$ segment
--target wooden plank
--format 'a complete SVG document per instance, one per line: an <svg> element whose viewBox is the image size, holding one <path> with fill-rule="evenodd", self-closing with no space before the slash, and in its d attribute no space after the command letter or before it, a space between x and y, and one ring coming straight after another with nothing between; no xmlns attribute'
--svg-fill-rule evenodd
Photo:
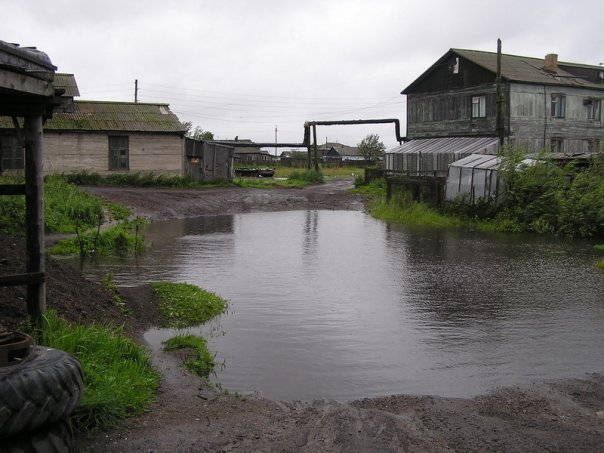
<svg viewBox="0 0 604 453"><path fill-rule="evenodd" d="M35 273L28 273L22 274L6 275L0 276L0 287L15 286L29 285L34 284L39 284L45 282L45 273L41 272L37 272Z"/></svg>
<svg viewBox="0 0 604 453"><path fill-rule="evenodd" d="M25 190L25 185L23 184L0 184L0 195L25 195L26 191Z"/></svg>

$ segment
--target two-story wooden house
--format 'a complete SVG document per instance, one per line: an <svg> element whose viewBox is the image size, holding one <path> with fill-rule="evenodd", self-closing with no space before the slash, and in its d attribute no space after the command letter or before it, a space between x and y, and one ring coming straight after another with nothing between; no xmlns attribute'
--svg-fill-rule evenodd
<svg viewBox="0 0 604 453"><path fill-rule="evenodd" d="M398 170L446 172L449 163L473 153L496 153L499 148L497 125L498 108L497 89L497 53L457 49L451 49L402 92L407 98L407 143L386 152L386 169ZM604 96L604 67L560 62L555 54L549 54L543 59L502 54L501 59L501 106L500 113L504 143L534 153L545 150L569 156L600 152L604 143L604 127L602 119L602 100Z"/></svg>

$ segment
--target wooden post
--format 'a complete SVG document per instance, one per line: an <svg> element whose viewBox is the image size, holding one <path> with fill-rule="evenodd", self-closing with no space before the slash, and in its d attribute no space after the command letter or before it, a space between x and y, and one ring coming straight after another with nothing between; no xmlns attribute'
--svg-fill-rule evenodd
<svg viewBox="0 0 604 453"><path fill-rule="evenodd" d="M45 273L44 252L44 194L42 170L42 150L43 122L42 115L25 117L24 125L25 135L25 183L26 205L26 269L28 273ZM27 312L36 322L46 309L46 290L45 281L27 286Z"/></svg>
<svg viewBox="0 0 604 453"><path fill-rule="evenodd" d="M505 129L504 128L504 99L502 94L501 79L501 56L502 52L501 43L501 39L498 39L497 44L497 63L496 86L497 109L496 114L496 133L499 139L500 153L504 144Z"/></svg>

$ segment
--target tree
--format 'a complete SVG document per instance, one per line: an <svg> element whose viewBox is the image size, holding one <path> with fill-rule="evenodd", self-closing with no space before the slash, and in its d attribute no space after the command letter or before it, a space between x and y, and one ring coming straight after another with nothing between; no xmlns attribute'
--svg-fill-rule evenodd
<svg viewBox="0 0 604 453"><path fill-rule="evenodd" d="M375 160L384 155L385 146L379 139L379 134L368 134L357 146L362 156L371 163Z"/></svg>
<svg viewBox="0 0 604 453"><path fill-rule="evenodd" d="M193 129L193 123L189 121L182 123L186 130L185 136L196 140L214 140L213 132L203 130L201 127L197 126Z"/></svg>

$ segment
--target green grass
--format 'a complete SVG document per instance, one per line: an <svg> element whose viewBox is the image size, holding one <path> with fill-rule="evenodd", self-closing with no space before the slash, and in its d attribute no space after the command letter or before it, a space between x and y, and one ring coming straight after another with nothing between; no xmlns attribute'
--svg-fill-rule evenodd
<svg viewBox="0 0 604 453"><path fill-rule="evenodd" d="M111 427L121 420L144 413L151 403L159 381L158 376L151 366L147 352L125 336L121 328L114 328L95 324L89 325L72 325L61 318L53 311L49 309L44 316L42 327L34 333L39 344L63 350L72 354L80 360L83 369L85 385L83 397L81 403L72 416L75 425L79 430L104 429Z"/></svg>
<svg viewBox="0 0 604 453"><path fill-rule="evenodd" d="M604 259L599 260L596 264L596 267L602 270L604 270Z"/></svg>
<svg viewBox="0 0 604 453"><path fill-rule="evenodd" d="M434 209L423 203L406 203L400 204L396 202L386 203L380 201L376 201L370 204L370 211L373 217L383 220L402 223L452 227L462 226L463 222L459 219L441 214Z"/></svg>
<svg viewBox="0 0 604 453"><path fill-rule="evenodd" d="M84 171L61 175L69 182L78 185L101 186L117 186L140 187L157 187L180 188L189 188L228 185L227 180L219 178L215 180L207 182L196 182L187 177L163 175L152 172L145 173L137 172L114 174L103 176L97 173Z"/></svg>
<svg viewBox="0 0 604 453"><path fill-rule="evenodd" d="M74 184L69 183L65 177L58 175L45 177L44 189L45 217L45 231L50 232L73 233L78 229L83 230L93 228L100 222L126 219L130 214L130 210L102 200L99 198L78 190ZM0 231L14 235L23 235L25 230L25 198L21 196L0 196ZM1 176L0 184L23 184L23 177L18 177Z"/></svg>
<svg viewBox="0 0 604 453"><path fill-rule="evenodd" d="M154 292L160 300L159 309L161 316L168 325L174 327L185 327L201 324L222 313L226 310L227 303L225 300L213 293L205 290L194 285L185 283L161 282L155 282L150 285Z"/></svg>
<svg viewBox="0 0 604 453"><path fill-rule="evenodd" d="M79 254L83 256L107 256L111 255L118 256L125 256L131 254L136 254L144 249L144 232L146 221L140 217L131 221L125 221L113 227L102 230L97 234L96 230L88 231L77 236L62 240L52 247L48 248L48 253L55 255L62 255Z"/></svg>
<svg viewBox="0 0 604 453"><path fill-rule="evenodd" d="M365 184L363 175L360 175L355 178L355 188L351 191L353 192L378 198L383 199L386 195L386 183L385 179L376 179L366 184Z"/></svg>
<svg viewBox="0 0 604 453"><path fill-rule="evenodd" d="M178 335L164 342L166 351L187 349L192 351L192 354L187 354L183 362L185 367L194 373L202 377L207 377L214 367L214 359L207 347L206 341L203 337L192 335Z"/></svg>

